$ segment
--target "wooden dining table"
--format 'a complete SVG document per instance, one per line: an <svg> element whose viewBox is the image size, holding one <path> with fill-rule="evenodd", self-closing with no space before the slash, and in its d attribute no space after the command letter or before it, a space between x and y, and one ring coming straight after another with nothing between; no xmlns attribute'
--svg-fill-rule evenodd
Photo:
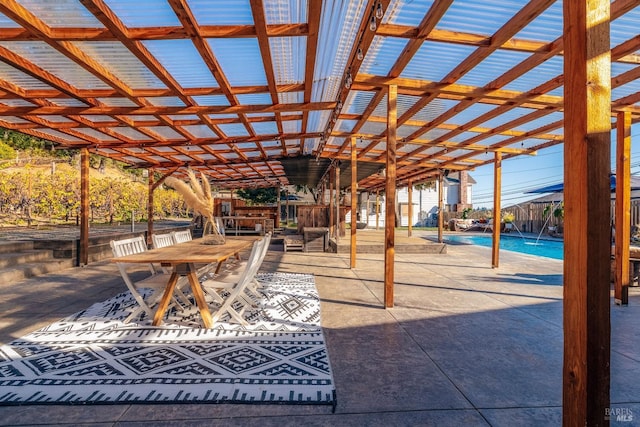
<svg viewBox="0 0 640 427"><path fill-rule="evenodd" d="M169 278L162 297L156 309L152 324L156 326L160 325L163 317L166 312L180 276L187 276L191 288L202 318L203 323L206 328L211 328L213 324L211 313L204 297L204 293L197 276L197 269L196 265L218 263L218 268L221 263L245 250L250 249L254 242L260 238L258 235L249 237L227 237L224 244L205 244L206 239L196 239L186 242L111 259L112 262L150 264L159 264L165 267L171 267L172 271Z"/></svg>

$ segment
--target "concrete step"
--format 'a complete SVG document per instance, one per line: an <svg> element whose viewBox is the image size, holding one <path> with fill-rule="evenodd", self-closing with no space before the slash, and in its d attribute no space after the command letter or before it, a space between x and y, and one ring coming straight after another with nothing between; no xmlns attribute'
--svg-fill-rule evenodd
<svg viewBox="0 0 640 427"><path fill-rule="evenodd" d="M45 262L55 259L51 250L37 250L31 249L29 250L25 250L10 252L0 253L0 269L17 266L28 263Z"/></svg>
<svg viewBox="0 0 640 427"><path fill-rule="evenodd" d="M9 242L0 243L0 254L18 252L28 250L34 250L34 245L33 241L11 241Z"/></svg>
<svg viewBox="0 0 640 427"><path fill-rule="evenodd" d="M68 268L73 267L73 261L70 259L50 259L52 260L39 262L25 263L0 269L0 281L17 281L32 277L56 272Z"/></svg>

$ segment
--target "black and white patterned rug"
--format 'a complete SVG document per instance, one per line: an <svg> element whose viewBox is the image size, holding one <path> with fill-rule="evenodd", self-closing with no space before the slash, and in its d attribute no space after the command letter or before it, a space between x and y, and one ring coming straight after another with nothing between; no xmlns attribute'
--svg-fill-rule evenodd
<svg viewBox="0 0 640 427"><path fill-rule="evenodd" d="M0 347L0 405L45 404L158 403L186 402L193 403L251 403L326 404L336 406L334 382L320 322L320 303L312 275L274 273L259 275L260 291L263 295L253 311L244 316L250 321L250 326L242 326L221 320L208 330L193 325L199 318L198 312L171 310L163 326L154 328L144 316L125 325L123 321L136 305L130 293L124 293Z"/></svg>

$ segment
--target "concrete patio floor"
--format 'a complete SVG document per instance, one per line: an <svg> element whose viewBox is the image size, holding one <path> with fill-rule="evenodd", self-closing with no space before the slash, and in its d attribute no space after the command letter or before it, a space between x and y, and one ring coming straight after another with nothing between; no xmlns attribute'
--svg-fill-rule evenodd
<svg viewBox="0 0 640 427"><path fill-rule="evenodd" d="M282 247L273 244L261 271L314 273L322 304L322 321L337 390L337 412L323 406L186 404L178 405L113 405L0 407L0 425L208 426L215 425L258 425L262 426L307 425L387 426L391 425L498 426L561 425L562 384L562 261L502 251L499 269L490 269L490 248L450 244L446 254L397 254L395 266L395 308L383 310L383 254L359 254L356 269L350 269L348 254L282 252ZM115 266L107 261L15 283L0 285L0 343L4 343L107 298L125 289ZM618 423L612 419L612 425L640 425L640 330L635 324L640 318L640 289L631 287L629 307L612 306L611 397L615 407L631 411L634 421Z"/></svg>

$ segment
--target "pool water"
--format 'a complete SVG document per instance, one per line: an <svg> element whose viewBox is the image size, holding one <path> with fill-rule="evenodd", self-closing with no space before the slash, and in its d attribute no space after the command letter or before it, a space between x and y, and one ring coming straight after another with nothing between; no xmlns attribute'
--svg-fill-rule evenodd
<svg viewBox="0 0 640 427"><path fill-rule="evenodd" d="M500 249L508 250L527 254L557 259L563 260L563 241L556 241L540 239L540 240L525 238L518 236L501 236L500 241ZM467 244L471 244L489 247L492 247L492 237L489 235L444 235L445 241Z"/></svg>

